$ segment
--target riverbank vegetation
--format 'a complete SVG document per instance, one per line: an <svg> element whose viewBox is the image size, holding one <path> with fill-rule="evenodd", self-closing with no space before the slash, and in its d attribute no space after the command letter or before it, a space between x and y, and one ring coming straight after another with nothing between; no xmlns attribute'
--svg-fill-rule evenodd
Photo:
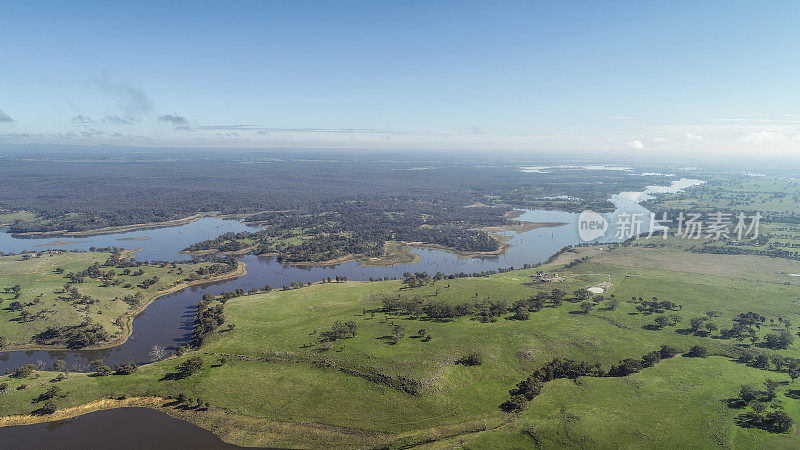
<svg viewBox="0 0 800 450"><path fill-rule="evenodd" d="M38 370L23 378L4 377L3 415L29 414L40 406L30 403L56 384L62 389L50 400L58 411L106 398L158 398L176 414L215 431L228 441L244 445L301 447L350 445L520 447L626 447L646 439L656 446L795 447L794 421L800 420L800 405L795 384L800 366L796 301L800 296L800 280L784 276L789 261L755 256L688 253L676 239L655 247L638 244L579 248L561 254L551 265L465 278L416 273L395 281L318 283L298 289L240 291L204 300L194 324L201 342L177 356L143 366L129 375L94 376L71 373L51 383L59 373ZM602 294L592 294L586 288L603 286ZM2 422L32 420L27 416Z"/></svg>

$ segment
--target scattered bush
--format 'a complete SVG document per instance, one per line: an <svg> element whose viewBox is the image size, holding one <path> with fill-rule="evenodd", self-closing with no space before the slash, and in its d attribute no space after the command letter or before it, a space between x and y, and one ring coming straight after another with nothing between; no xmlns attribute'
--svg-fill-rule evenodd
<svg viewBox="0 0 800 450"><path fill-rule="evenodd" d="M690 357L694 357L705 358L708 356L708 352L706 348L707 347L696 345L698 346L693 346L686 355L686 356Z"/></svg>
<svg viewBox="0 0 800 450"><path fill-rule="evenodd" d="M474 366L482 364L482 356L478 353L473 352L463 357L455 363L460 364L467 366Z"/></svg>

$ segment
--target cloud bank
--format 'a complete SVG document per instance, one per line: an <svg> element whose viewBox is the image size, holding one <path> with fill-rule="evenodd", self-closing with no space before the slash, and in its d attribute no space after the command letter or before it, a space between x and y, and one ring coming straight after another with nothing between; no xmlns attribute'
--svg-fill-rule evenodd
<svg viewBox="0 0 800 450"><path fill-rule="evenodd" d="M163 122L169 123L175 125L186 125L190 122L184 117L180 116L176 114L165 114L167 115L162 115L158 117L158 121Z"/></svg>

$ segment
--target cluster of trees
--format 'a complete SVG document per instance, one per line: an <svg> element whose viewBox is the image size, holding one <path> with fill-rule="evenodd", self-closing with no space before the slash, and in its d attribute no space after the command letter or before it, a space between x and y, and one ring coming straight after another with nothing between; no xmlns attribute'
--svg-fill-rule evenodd
<svg viewBox="0 0 800 450"><path fill-rule="evenodd" d="M636 310L641 313L648 314L658 313L661 314L667 311L678 311L682 309L682 305L677 304L671 301L662 301L655 297L650 300L643 300L640 296L638 299L639 304L636 306ZM633 301L637 301L637 297L633 297Z"/></svg>
<svg viewBox="0 0 800 450"><path fill-rule="evenodd" d="M325 330L319 333L319 342L333 342L342 339L355 337L357 334L357 326L355 322L351 321L344 322L340 321L335 321L329 330Z"/></svg>
<svg viewBox="0 0 800 450"><path fill-rule="evenodd" d="M218 301L212 294L205 294L199 304L196 310L190 345L196 348L202 345L205 338L216 330L221 325L224 323L224 304L227 299L232 297L223 298Z"/></svg>
<svg viewBox="0 0 800 450"><path fill-rule="evenodd" d="M159 282L159 280L160 280L158 276L154 275L153 277L142 280L138 286L142 289L148 289L153 285Z"/></svg>
<svg viewBox="0 0 800 450"><path fill-rule="evenodd" d="M641 360L631 359L626 359L611 367L607 372L603 370L600 364L591 364L584 362L579 362L569 359L556 358L546 365L539 368L509 391L511 398L499 406L501 409L508 412L515 412L522 411L532 399L538 396L544 383L552 380L565 378L574 379L582 376L601 377L607 376L612 377L620 377L636 373L644 367L651 367L663 359L671 358L678 354L677 350L665 344L660 350L648 353Z"/></svg>
<svg viewBox="0 0 800 450"><path fill-rule="evenodd" d="M800 260L800 251L793 251L775 247L761 248L744 247L733 245L704 245L700 246L691 247L689 251L697 253L722 254L731 255L749 255L764 256L774 258L781 258L793 260Z"/></svg>
<svg viewBox="0 0 800 450"><path fill-rule="evenodd" d="M303 155L275 153L269 161L270 171L263 170L264 156L251 154L177 155L169 162L160 153L149 155L137 154L137 160L94 162L91 155L75 155L68 171L61 170L64 154L19 158L4 155L1 162L5 175L0 181L0 209L33 211L42 221L17 221L12 226L12 232L64 230L79 231L104 227L168 221L206 211L235 214L271 211L292 216L285 221L303 224L309 214L329 213L340 228L357 230L350 222L373 224L359 227L366 230L395 229L400 233L406 222L437 221L444 216L444 223L460 226L463 218L481 226L485 221L502 222L507 206L462 208L477 201L499 205L511 204L538 208L609 211L614 207L607 199L616 192L640 189L668 178L640 176L616 171L590 171L555 168L541 173L523 173L515 167L490 167L482 163L452 164L434 160L435 170L405 170L418 163L397 155L394 162L382 161L359 154ZM372 212L372 216L358 217L362 211ZM241 164L242 159L257 164ZM341 216L353 217L341 221Z"/></svg>
<svg viewBox="0 0 800 450"><path fill-rule="evenodd" d="M739 395L735 406L742 407L746 406L751 409L746 412L736 417L737 424L743 427L756 428L775 433L786 433L790 432L793 424L793 419L783 411L781 406L775 402L776 394L776 390L778 383L769 379L765 381L765 390L760 390L753 386L749 385L742 385L740 389Z"/></svg>
<svg viewBox="0 0 800 450"><path fill-rule="evenodd" d="M190 408L191 409L204 411L209 409L211 404L207 401L205 401L201 396L196 399L189 398L186 394L182 393L174 397L177 404L182 405L184 409Z"/></svg>
<svg viewBox="0 0 800 450"><path fill-rule="evenodd" d="M32 376L37 372L38 366L34 364L27 364L16 368L11 372L10 376L13 378L17 378L19 379L24 378L28 378Z"/></svg>
<svg viewBox="0 0 800 450"><path fill-rule="evenodd" d="M774 370L780 372L787 372L793 380L797 379L800 375L800 358L796 358L777 354L772 354L750 351L744 351L737 359L737 361L752 367L764 370Z"/></svg>
<svg viewBox="0 0 800 450"><path fill-rule="evenodd" d="M424 300L418 296L406 297L399 295L386 295L380 298L383 312L404 314L414 318L442 321L467 316L484 323L496 322L502 316L509 314L506 319L513 320L528 320L531 314L539 311L547 305L558 307L567 299L576 302L585 299L589 299L591 294L584 289L576 290L570 298L564 290L554 288L549 292L541 291L533 296L517 300L510 305L504 300L495 301L486 299L477 299L470 302L464 302L453 304L437 299ZM592 300L581 303L581 312L588 313L595 305L606 299L601 296L595 296ZM419 283L429 279L426 273L412 275L406 278L414 283ZM612 309L616 307L616 300L612 299L607 308Z"/></svg>
<svg viewBox="0 0 800 450"><path fill-rule="evenodd" d="M43 331L33 336L33 340L42 345L53 345L66 347L72 349L78 349L97 344L110 339L108 334L100 324L85 321L80 324L73 326L50 326Z"/></svg>
<svg viewBox="0 0 800 450"><path fill-rule="evenodd" d="M16 300L20 297L21 293L21 286L17 284L16 285L9 287L7 287L3 288L3 292L9 294L9 293L13 295L12 299Z"/></svg>
<svg viewBox="0 0 800 450"><path fill-rule="evenodd" d="M176 366L177 371L177 378L186 378L197 372L202 368L203 364L203 360L201 356L194 356L188 358Z"/></svg>
<svg viewBox="0 0 800 450"><path fill-rule="evenodd" d="M233 271L237 268L238 264L237 260L234 258L227 257L223 258L217 258L212 260L214 263L204 267L197 268L196 273L201 276L226 274Z"/></svg>

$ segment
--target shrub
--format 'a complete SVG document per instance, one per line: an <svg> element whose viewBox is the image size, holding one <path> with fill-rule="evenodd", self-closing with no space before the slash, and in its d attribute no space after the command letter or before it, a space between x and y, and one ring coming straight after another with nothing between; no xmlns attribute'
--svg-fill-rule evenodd
<svg viewBox="0 0 800 450"><path fill-rule="evenodd" d="M785 349L789 347L794 339L792 333L787 330L781 330L777 333L770 333L765 336L765 346L769 348L776 349Z"/></svg>
<svg viewBox="0 0 800 450"><path fill-rule="evenodd" d="M509 400L500 405L500 407L503 411L510 412L519 412L525 409L528 401L524 395L513 395Z"/></svg>
<svg viewBox="0 0 800 450"><path fill-rule="evenodd" d="M202 368L203 362L203 358L199 356L195 356L189 358L181 363L176 367L182 377L187 377L198 371Z"/></svg>
<svg viewBox="0 0 800 450"><path fill-rule="evenodd" d="M629 358L622 361L618 364L613 366L609 370L608 375L614 377L620 377L629 375L640 371L642 367L641 361Z"/></svg>
<svg viewBox="0 0 800 450"><path fill-rule="evenodd" d="M693 357L706 358L708 355L707 349L703 346L693 346L689 351L686 356Z"/></svg>
<svg viewBox="0 0 800 450"><path fill-rule="evenodd" d="M66 375L63 373L59 373L56 377L51 380L51 382L58 382L62 381L66 379Z"/></svg>
<svg viewBox="0 0 800 450"><path fill-rule="evenodd" d="M117 366L115 372L116 375L128 375L134 373L138 368L135 363L126 363Z"/></svg>
<svg viewBox="0 0 800 450"><path fill-rule="evenodd" d="M664 359L668 359L673 357L680 353L679 352L679 351L673 347L668 345L663 345L660 350L661 358Z"/></svg>
<svg viewBox="0 0 800 450"><path fill-rule="evenodd" d="M34 364L27 364L17 368L12 372L10 376L14 378L27 378L31 376L36 372L37 366Z"/></svg>
<svg viewBox="0 0 800 450"><path fill-rule="evenodd" d="M482 364L482 355L473 352L463 357L457 361L457 364L461 364L467 366L474 366Z"/></svg>
<svg viewBox="0 0 800 450"><path fill-rule="evenodd" d="M47 415L55 413L57 409L55 404L52 400L48 400L43 403L41 407L37 409L34 413L38 415Z"/></svg>

